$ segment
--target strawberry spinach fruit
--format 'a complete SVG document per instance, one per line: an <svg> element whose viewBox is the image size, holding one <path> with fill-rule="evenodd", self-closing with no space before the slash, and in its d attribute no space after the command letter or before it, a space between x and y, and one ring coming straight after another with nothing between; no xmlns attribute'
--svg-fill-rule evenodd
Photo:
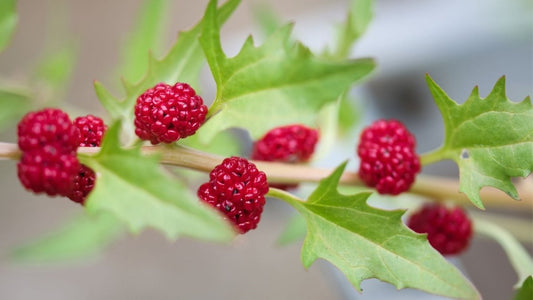
<svg viewBox="0 0 533 300"><path fill-rule="evenodd" d="M504 76L499 80L486 98L480 98L477 87L463 104L457 104L428 74L426 80L444 121L445 137L441 147L427 153L415 153L416 138L401 121L380 119L371 124L359 124L362 132L349 137L356 147L344 163L324 169L313 166L333 144L340 141L341 118L351 87L369 77L376 63L370 58L350 58L351 48L371 20L372 0L355 0L333 46L318 55L291 37L292 25L270 24L266 40L257 46L250 36L235 56L229 58L222 49L220 29L239 5L240 0L229 0L220 5L214 0L210 0L201 20L188 31L182 31L166 56L157 60L148 50L155 46L155 26L148 25L135 35L145 42L131 44L123 69L124 98L115 97L101 82L94 82L96 96L107 112L107 126L101 117L87 115L72 119L51 99L27 100L23 106L11 108L8 120L19 118L17 143L0 143L0 158L17 160L18 177L22 186L31 192L71 198L92 219L75 228L90 233L85 241L94 251L100 250L124 228L135 234L150 227L172 240L185 236L207 241L227 242L260 226L265 202L281 200L292 206L305 227L286 229L293 232L291 242L305 236L300 259L306 269L318 258L326 260L342 271L354 288L360 291L363 279L376 278L400 288L412 288L456 299L480 299L481 295L470 281L442 255L459 255L467 249L474 234L482 234L493 238L502 245L519 277L517 298L530 292L533 263L528 253L512 234L476 210L495 204L512 205L513 200L494 190L480 190L489 186L503 191L511 198L532 203L532 191L512 181L516 177L528 177L533 169L533 108L529 96L520 102L512 102L506 97ZM45 251L51 244L85 254L72 238L77 232L67 232L45 245L38 242L24 249L26 259ZM460 177L454 180L420 174L423 167L444 160L454 160L459 167ZM16 19L15 0L10 0L0 14L0 24L10 25L0 29L0 51L4 47L14 27L10 20ZM216 96L205 104L199 84L199 73L206 63L216 84ZM249 155L244 154L229 128L240 128L253 142ZM367 202L369 198L403 210L387 210L374 207ZM63 89L61 79L46 78L54 89ZM294 190L303 182L314 185L312 192ZM157 10L146 10L154 23L158 19ZM348 159L357 162L358 168L347 168ZM141 63L135 53L141 53L148 63ZM201 171L202 176L183 169Z"/></svg>

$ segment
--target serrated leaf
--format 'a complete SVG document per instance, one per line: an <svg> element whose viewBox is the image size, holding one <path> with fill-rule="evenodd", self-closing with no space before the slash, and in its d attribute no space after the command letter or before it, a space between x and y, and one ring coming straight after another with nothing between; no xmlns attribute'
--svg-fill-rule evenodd
<svg viewBox="0 0 533 300"><path fill-rule="evenodd" d="M520 198L511 180L511 177L526 177L533 171L533 109L529 96L521 102L510 102L505 93L505 78L503 77L497 82L489 95L485 99L479 96L478 87L474 88L470 96L464 104L458 104L449 97L428 75L427 83L444 120L445 134L444 144L434 155L444 159L452 159L458 164L460 175L460 191L466 194L471 201L478 207L483 208L483 204L479 196L479 190L485 186L492 186L503 191L516 200Z"/></svg>
<svg viewBox="0 0 533 300"><path fill-rule="evenodd" d="M0 52L7 46L15 29L18 20L18 16L16 10L16 0L0 0Z"/></svg>
<svg viewBox="0 0 533 300"><path fill-rule="evenodd" d="M96 254L106 247L114 240L120 236L123 231L124 227L117 219L108 214L102 214L90 215L84 214L75 218L57 231L48 235L41 239L15 249L12 255L15 260L20 262L41 263L85 258Z"/></svg>
<svg viewBox="0 0 533 300"><path fill-rule="evenodd" d="M229 224L212 208L200 202L197 198L182 182L175 180L163 172L156 156L146 156L142 155L139 148L127 149L122 149L118 142L120 124L116 123L106 132L101 150L95 157L82 157L81 161L97 172L97 179L95 187L87 199L86 208L89 212L109 212L119 219L126 223L133 232L138 232L146 227L150 227L158 230L165 234L169 239L174 239L181 235L215 241L226 241L231 240L235 233Z"/></svg>
<svg viewBox="0 0 533 300"><path fill-rule="evenodd" d="M253 7L253 13L255 20L259 26L259 28L264 36L268 36L275 32L276 30L280 28L282 24L279 17L274 10L270 6L265 3L261 3Z"/></svg>
<svg viewBox="0 0 533 300"><path fill-rule="evenodd" d="M138 82L146 72L148 65L148 56L149 52L157 54L161 44L161 39L163 32L163 27L168 7L168 1L164 0L147 0L142 3L139 17L136 26L130 34L124 44L120 55L121 61L117 69L117 73L122 75L123 79L128 82Z"/></svg>
<svg viewBox="0 0 533 300"><path fill-rule="evenodd" d="M208 113L210 118L200 129L205 140L213 138L218 132L231 127L240 127L248 130L253 139L257 139L271 128L292 123L300 123L313 126L317 112L326 104L336 101L340 94L354 83L370 73L375 66L371 59L363 59L334 62L317 58L303 45L290 39L291 25L282 27L273 34L260 47L255 47L251 37L246 41L238 54L231 58L226 57L222 49L220 39L220 30L216 20L218 14L216 10L216 0L211 0L204 16L204 25L200 41L217 86L216 98Z"/></svg>
<svg viewBox="0 0 533 300"><path fill-rule="evenodd" d="M285 199L298 210L306 220L308 232L302 248L302 262L307 269L318 257L329 261L345 274L354 287L359 291L361 281L370 278L377 278L395 285L399 289L409 287L444 296L463 299L480 299L479 294L472 285L455 267L450 264L435 250L428 243L425 235L416 234L403 225L401 218L404 212L399 210L387 211L374 208L367 205L366 201L371 193L361 193L348 196L340 194L336 189L346 164L346 162L334 171L332 175L322 181L306 202Z"/></svg>
<svg viewBox="0 0 533 300"><path fill-rule="evenodd" d="M135 83L131 83L127 81L123 81L126 95L122 100L115 97L99 82L95 82L95 90L98 97L103 106L109 113L113 119L123 119L123 126L133 127L133 115L134 107L137 97L148 89L161 82L169 84L174 84L177 82L184 82L188 83L195 88L198 88L197 80L205 59L198 41L198 37L201 31L203 21L201 21L189 31L180 32L176 41L168 53L163 59L159 60L150 55L148 59L148 71L140 81ZM230 0L218 9L219 12L217 22L222 25L231 14L240 2L240 0Z"/></svg>
<svg viewBox="0 0 533 300"><path fill-rule="evenodd" d="M25 87L13 86L0 86L0 131L22 117L29 109L31 105L32 94L30 90Z"/></svg>
<svg viewBox="0 0 533 300"><path fill-rule="evenodd" d="M334 52L326 56L341 59L349 56L353 44L366 30L373 16L372 10L373 4L373 0L352 0L350 3L350 9L344 22L337 27L336 34L336 38L334 48Z"/></svg>
<svg viewBox="0 0 533 300"><path fill-rule="evenodd" d="M529 300L533 299L533 280L532 276L530 276L526 279L525 279L521 287L518 291L513 299L516 300Z"/></svg>

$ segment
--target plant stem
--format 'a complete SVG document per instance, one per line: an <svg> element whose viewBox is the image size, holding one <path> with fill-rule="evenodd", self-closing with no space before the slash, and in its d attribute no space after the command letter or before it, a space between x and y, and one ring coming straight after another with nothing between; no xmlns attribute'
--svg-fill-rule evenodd
<svg viewBox="0 0 533 300"><path fill-rule="evenodd" d="M303 202L304 200L300 198L299 198L292 194L280 189L274 188L269 188L269 190L266 196L274 197L275 198L280 199L286 202Z"/></svg>
<svg viewBox="0 0 533 300"><path fill-rule="evenodd" d="M437 149L428 153L423 153L425 154L420 155L420 161L422 165L428 165L439 161L442 160L444 155L443 154L442 148L438 148L440 149Z"/></svg>
<svg viewBox="0 0 533 300"><path fill-rule="evenodd" d="M533 269L533 261L532 259L522 245L508 232L502 228L490 222L478 218L474 218L474 230L478 233L482 234L491 238L498 242L502 246L519 277L519 281L515 287L520 285L531 273Z"/></svg>
<svg viewBox="0 0 533 300"><path fill-rule="evenodd" d="M209 172L217 165L221 163L224 157L210 154L181 146L144 146L140 149L146 154L157 154L161 156L161 163L183 167L205 172ZM332 173L333 169L318 168L302 165L257 161L252 161L258 168L267 174L269 182L276 183L318 182ZM458 180L435 176L419 175L416 182L408 192L431 198L436 201L446 201L450 200L463 205L471 204L468 198L463 194L459 192L459 184ZM533 177L530 176L515 185L523 201L513 201L504 193L494 188L486 187L480 191L480 196L486 206L496 206L509 209L530 211L533 206ZM19 159L21 154L16 144L0 143L0 159ZM340 179L341 184L362 186L363 184L356 172L346 171ZM80 147L77 153L92 154L99 152L99 147Z"/></svg>

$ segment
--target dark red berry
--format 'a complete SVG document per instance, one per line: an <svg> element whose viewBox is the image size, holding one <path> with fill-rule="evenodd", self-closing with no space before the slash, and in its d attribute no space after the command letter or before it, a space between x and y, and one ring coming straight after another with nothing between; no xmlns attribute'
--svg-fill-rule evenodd
<svg viewBox="0 0 533 300"><path fill-rule="evenodd" d="M83 117L79 117L74 120L74 124L80 131L81 137L80 146L85 147L96 147L101 145L102 139L107 127L101 118L92 115L88 115ZM72 191L67 195L69 199L83 205L88 195L94 187L96 176L92 169L84 165L80 165L78 172L74 178Z"/></svg>
<svg viewBox="0 0 533 300"><path fill-rule="evenodd" d="M426 204L422 209L411 215L408 221L408 227L414 231L420 233L427 233L427 237L430 244L443 255L459 254L466 249L472 236L472 225L470 219L460 207L449 209L445 206L440 204Z"/></svg>
<svg viewBox="0 0 533 300"><path fill-rule="evenodd" d="M197 95L193 88L184 83L177 83L173 86L163 83L159 83L154 87L149 89L138 97L135 108L135 119L134 123L136 128L135 132L140 139L145 140L149 140L154 145L161 142L170 143L194 134L203 123L207 112L207 107L204 105L201 97Z"/></svg>
<svg viewBox="0 0 533 300"><path fill-rule="evenodd" d="M79 117L74 120L74 125L79 129L81 138L79 145L81 147L95 147L100 146L104 133L107 128L101 118L91 115L86 115L88 116Z"/></svg>
<svg viewBox="0 0 533 300"><path fill-rule="evenodd" d="M28 151L41 149L48 145L53 146L61 152L65 153L73 151L77 149L79 142L79 130L74 126L66 113L58 109L47 108L39 111L27 113L18 124L18 142L19 148L23 151Z"/></svg>
<svg viewBox="0 0 533 300"><path fill-rule="evenodd" d="M240 157L232 157L224 159L222 163L214 168L210 173L210 180L200 186L197 193L199 198L216 208L226 216L229 220L235 224L240 233L245 233L250 230L256 228L261 216L265 202L265 195L268 191L268 185L266 176L264 172L258 170L255 165Z"/></svg>
<svg viewBox="0 0 533 300"><path fill-rule="evenodd" d="M78 171L80 165L74 153L63 153L53 145L46 145L41 149L37 149L23 152L22 156L18 164L18 176L24 187L36 193L45 193L51 196L59 195L64 196L68 195L72 189L72 183Z"/></svg>
<svg viewBox="0 0 533 300"><path fill-rule="evenodd" d="M274 161L288 163L299 163L308 161L314 152L316 144L318 140L318 134L317 130L301 125L297 124L274 128L266 133L262 138L254 143L251 156L253 160L270 161ZM284 189L293 188L298 185L291 185L271 184L272 187Z"/></svg>
<svg viewBox="0 0 533 300"><path fill-rule="evenodd" d="M93 188L96 180L96 176L93 170L85 165L81 164L76 175L73 180L73 187L71 191L67 196L73 201L79 203L83 205L85 202L86 198Z"/></svg>
<svg viewBox="0 0 533 300"><path fill-rule="evenodd" d="M416 174L420 172L420 163L419 158L415 151L415 138L401 123L395 120L378 120L368 127L364 129L361 134L357 152L360 159L359 176L361 180L371 187L375 187L379 193L396 195L408 190L415 181Z"/></svg>

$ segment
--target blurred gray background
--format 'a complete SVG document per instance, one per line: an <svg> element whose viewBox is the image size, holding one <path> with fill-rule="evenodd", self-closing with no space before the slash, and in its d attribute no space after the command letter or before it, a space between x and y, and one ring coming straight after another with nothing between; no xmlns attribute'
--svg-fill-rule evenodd
<svg viewBox="0 0 533 300"><path fill-rule="evenodd" d="M15 247L49 232L80 212L80 207L65 199L34 196L23 189L16 177L16 161L0 161L0 299L357 299L361 298L323 261L316 262L309 270L304 270L299 259L300 243L280 248L275 242L292 210L278 201L269 201L259 229L236 239L232 245L217 245L182 239L172 243L156 232L147 231L137 236L128 236L113 244L100 257L81 262L34 266L10 262L9 251ZM424 74L429 73L455 101L464 102L474 85L479 85L481 95L485 97L500 76L506 75L508 96L516 102L531 94L533 85L533 18L531 1L489 0L417 1L413 0L389 1L377 1L374 21L353 52L354 56L376 57L378 68L372 79L353 91L367 111L364 122L380 117L401 119L417 135L420 153L439 146L443 138L441 118L425 85ZM66 32L73 33L79 48L79 57L67 95L68 102L95 113L102 112L91 85L94 79L109 83L116 83L112 68L118 63L119 49L134 21L142 0L106 1L101 0L39 1L23 0L18 3L20 19L12 44L0 56L0 73L3 78L20 79L28 74L40 56L45 40L45 25L50 7L59 7L58 12L70 15ZM317 51L331 39L332 25L343 20L348 2L339 0L276 0L267 2L285 21L295 21L295 36ZM500 247L493 242L476 237L468 251L458 261L487 300L510 299L516 276ZM262 1L245 1L223 29L224 46L229 55L236 52L246 35L257 30L251 12L254 5ZM172 1L165 50L174 41L177 30L186 29L200 19L207 1L180 1ZM363 284L364 299L434 299L421 294L399 293L369 280ZM458 170L452 163L441 163L425 169L428 173L455 176ZM0 134L1 140L15 142L15 127ZM512 215L532 221L532 207L524 207L524 211ZM206 88L204 99L212 98L215 90ZM339 152L338 159L343 160L351 155ZM349 154L356 141L353 145L344 150ZM205 76L207 86L213 81Z"/></svg>

